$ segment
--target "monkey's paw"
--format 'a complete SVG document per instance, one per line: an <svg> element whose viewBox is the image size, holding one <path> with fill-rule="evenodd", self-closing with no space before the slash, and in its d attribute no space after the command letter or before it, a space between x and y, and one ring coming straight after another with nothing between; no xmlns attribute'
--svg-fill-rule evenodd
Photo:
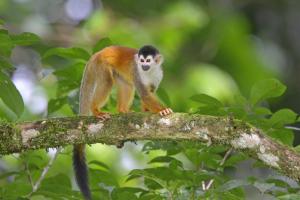
<svg viewBox="0 0 300 200"><path fill-rule="evenodd" d="M100 113L96 113L98 114L94 116L98 117L97 118L103 121L110 119L111 117L109 113L99 112Z"/></svg>
<svg viewBox="0 0 300 200"><path fill-rule="evenodd" d="M164 109L159 112L160 116L166 116L173 113L172 109L170 108L166 108Z"/></svg>

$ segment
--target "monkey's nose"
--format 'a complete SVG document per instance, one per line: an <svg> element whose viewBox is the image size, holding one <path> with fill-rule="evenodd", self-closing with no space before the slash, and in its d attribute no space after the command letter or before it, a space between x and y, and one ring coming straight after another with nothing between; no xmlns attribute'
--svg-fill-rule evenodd
<svg viewBox="0 0 300 200"><path fill-rule="evenodd" d="M142 69L145 71L149 70L150 66L151 65L142 65Z"/></svg>

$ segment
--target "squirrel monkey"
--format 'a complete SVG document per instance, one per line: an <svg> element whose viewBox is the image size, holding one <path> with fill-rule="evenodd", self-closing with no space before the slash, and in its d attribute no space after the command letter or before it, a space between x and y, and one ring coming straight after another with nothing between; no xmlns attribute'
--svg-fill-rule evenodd
<svg viewBox="0 0 300 200"><path fill-rule="evenodd" d="M80 106L79 111L80 115L88 115L91 113L102 120L109 119L109 114L103 112L98 109L104 106L114 83L117 85L117 110L122 113L129 112L134 96L135 88L141 98L142 110L158 113L162 116L168 115L172 113L172 109L164 107L160 104L155 95L155 93L163 77L163 72L160 65L163 63L163 57L155 47L147 45L137 49L119 46L109 46L98 52L93 55L88 62L85 69L81 84L80 93ZM79 144L74 146L73 155L73 164L77 183L83 195L86 200L91 200L91 193L88 184L88 179L87 166L85 163L85 144Z"/></svg>

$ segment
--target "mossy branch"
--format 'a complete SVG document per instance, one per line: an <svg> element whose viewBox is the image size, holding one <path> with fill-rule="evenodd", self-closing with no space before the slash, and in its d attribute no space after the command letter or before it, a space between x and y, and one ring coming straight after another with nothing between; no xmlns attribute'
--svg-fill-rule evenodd
<svg viewBox="0 0 300 200"><path fill-rule="evenodd" d="M126 141L149 140L165 140L180 141L184 140L204 142L210 145L223 144L232 147L236 150L244 152L255 159L263 161L266 165L275 169L295 180L300 182L300 154L296 152L292 149L268 137L260 130L242 121L226 117L217 117L194 114L177 113L162 118L158 115L146 113L115 114L108 120L103 122L96 118L88 117L52 118L33 122L11 123L0 121L0 155L20 152L32 149L47 148L79 143L102 143L110 145L118 145L122 144Z"/></svg>

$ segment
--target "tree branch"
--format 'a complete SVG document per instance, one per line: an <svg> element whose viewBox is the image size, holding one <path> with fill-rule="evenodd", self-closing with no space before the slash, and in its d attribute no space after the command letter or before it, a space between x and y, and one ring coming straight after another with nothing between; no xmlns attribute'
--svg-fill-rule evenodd
<svg viewBox="0 0 300 200"><path fill-rule="evenodd" d="M144 113L132 113L128 114L123 114L113 115L112 118L105 122L100 121L96 118L90 117L55 118L32 122L11 123L0 121L0 154L7 154L20 152L32 149L55 147L71 144L86 143L90 144L95 143L102 143L112 145L119 145L126 141L147 140L168 140L179 141L186 140L210 143L213 145L218 144L223 144L231 147L236 150L244 152L254 158L263 161L266 165L279 171L296 181L300 181L300 155L291 148L273 140L267 136L260 130L242 121L226 117L220 117L206 116L195 114L176 113L164 118L154 114Z"/></svg>

